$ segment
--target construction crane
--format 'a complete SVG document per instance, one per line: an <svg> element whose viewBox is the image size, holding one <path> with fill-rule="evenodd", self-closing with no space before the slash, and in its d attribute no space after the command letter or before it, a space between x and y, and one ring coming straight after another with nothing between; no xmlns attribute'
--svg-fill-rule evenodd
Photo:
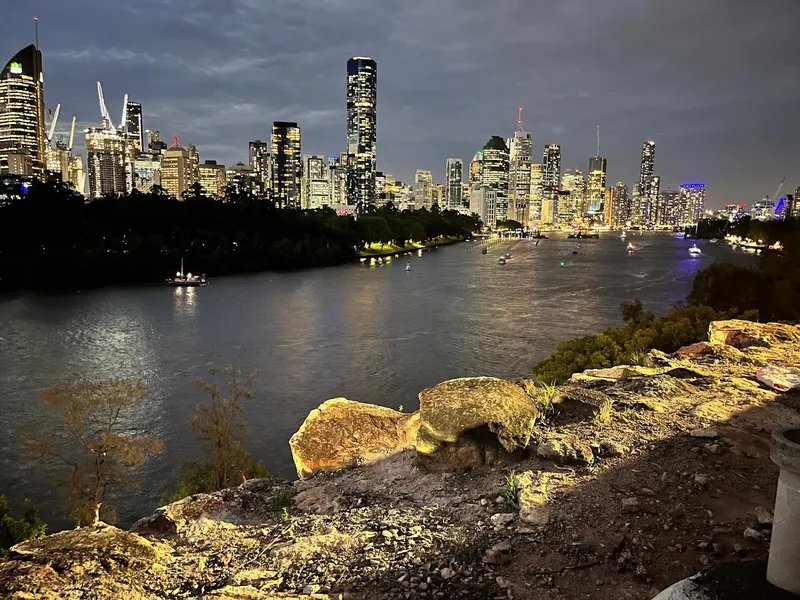
<svg viewBox="0 0 800 600"><path fill-rule="evenodd" d="M783 188L785 182L786 176L784 176L782 180L780 182L775 192L771 198L770 199L774 202L775 202L779 199L779 195Z"/></svg>
<svg viewBox="0 0 800 600"><path fill-rule="evenodd" d="M71 152L73 148L74 142L74 136L77 117L78 116L74 115L73 116L70 133L68 149Z"/></svg>
<svg viewBox="0 0 800 600"><path fill-rule="evenodd" d="M128 94L125 94L124 96L122 114L122 118L119 126L117 129L127 133L127 114L128 98Z"/></svg>
<svg viewBox="0 0 800 600"><path fill-rule="evenodd" d="M50 127L47 133L47 141L49 147L52 142L60 112L61 102L57 105L51 121Z"/></svg>
<svg viewBox="0 0 800 600"><path fill-rule="evenodd" d="M97 87L101 116L103 123L103 128L109 130L116 131L116 128L114 126L105 103L101 82L97 81Z"/></svg>

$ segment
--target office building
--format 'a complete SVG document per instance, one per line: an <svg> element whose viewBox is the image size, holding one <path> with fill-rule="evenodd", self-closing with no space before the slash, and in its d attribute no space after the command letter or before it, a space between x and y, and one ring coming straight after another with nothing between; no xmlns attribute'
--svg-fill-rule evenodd
<svg viewBox="0 0 800 600"><path fill-rule="evenodd" d="M213 160L206 160L198 166L199 178L199 182L205 191L205 194L209 197L220 200L225 199L225 195L227 183L227 174L225 166L220 164Z"/></svg>
<svg viewBox="0 0 800 600"><path fill-rule="evenodd" d="M266 196L270 188L271 174L271 162L270 145L267 141L256 140L249 142L249 165L254 171L256 179L258 195L262 197Z"/></svg>
<svg viewBox="0 0 800 600"><path fill-rule="evenodd" d="M660 193L659 204L659 211L657 217L657 225L661 227L674 227L681 224L681 196L680 191L672 190L665 190Z"/></svg>
<svg viewBox="0 0 800 600"><path fill-rule="evenodd" d="M362 206L374 204L376 191L375 185L377 128L377 64L373 59L366 57L354 57L347 61L347 131L348 177L348 204Z"/></svg>
<svg viewBox="0 0 800 600"><path fill-rule="evenodd" d="M553 223L559 212L558 204L561 175L561 150L559 144L549 144L543 148L542 173L542 216L541 221L544 223Z"/></svg>
<svg viewBox="0 0 800 600"><path fill-rule="evenodd" d="M533 223L537 223L541 221L542 217L542 192L543 170L543 164L537 163L531 165L530 198L528 210L529 221Z"/></svg>
<svg viewBox="0 0 800 600"><path fill-rule="evenodd" d="M301 131L296 122L285 122L279 121L273 123L271 142L272 165L271 174L271 200L280 208L301 208L301 181L302 167L301 144ZM374 189L374 173L371 182Z"/></svg>
<svg viewBox="0 0 800 600"><path fill-rule="evenodd" d="M447 200L445 205L440 208L453 210L457 210L465 207L462 188L463 186L463 161L459 158L448 158L446 162L446 180L447 192L446 196Z"/></svg>
<svg viewBox="0 0 800 600"><path fill-rule="evenodd" d="M86 130L85 145L87 156L88 178L88 198L93 199L101 198L107 194L124 194L127 190L126 161L127 141L123 134L113 129L104 127L90 127Z"/></svg>
<svg viewBox="0 0 800 600"><path fill-rule="evenodd" d="M470 188L480 184L480 180L482 171L483 151L482 150L478 150L470 163L469 168L468 184Z"/></svg>
<svg viewBox="0 0 800 600"><path fill-rule="evenodd" d="M569 223L582 217L586 211L586 195L587 191L586 182L580 169L575 168L565 171L561 177L559 200L558 209L558 221L564 223Z"/></svg>
<svg viewBox="0 0 800 600"><path fill-rule="evenodd" d="M152 131L147 130L146 135L147 149L151 151L161 153L167 149L167 144L160 140L160 131L156 130Z"/></svg>
<svg viewBox="0 0 800 600"><path fill-rule="evenodd" d="M327 161L325 155L303 155L302 182L301 192L302 196L301 200L301 204L304 209L317 209L330 205L330 200L331 192Z"/></svg>
<svg viewBox="0 0 800 600"><path fill-rule="evenodd" d="M497 191L494 208L495 222L508 220L508 201L510 158L509 150L503 138L493 135L483 148L481 165L480 186Z"/></svg>
<svg viewBox="0 0 800 600"><path fill-rule="evenodd" d="M342 152L338 157L334 156L328 159L329 180L331 196L330 206L343 206L347 204L347 190L348 156L346 152Z"/></svg>
<svg viewBox="0 0 800 600"><path fill-rule="evenodd" d="M599 155L590 158L587 185L587 201L586 212L592 215L598 215L601 211L603 201L606 188L607 176L607 159Z"/></svg>
<svg viewBox="0 0 800 600"><path fill-rule="evenodd" d="M785 218L800 218L800 187L798 187L793 194L787 194L786 199L786 207Z"/></svg>
<svg viewBox="0 0 800 600"><path fill-rule="evenodd" d="M258 187L258 180L254 169L247 164L240 161L226 169L226 195L229 193L238 198L254 198ZM299 201L299 191L298 193L298 203ZM227 196L226 200L231 200Z"/></svg>
<svg viewBox="0 0 800 600"><path fill-rule="evenodd" d="M415 174L414 189L414 193L415 207L418 209L423 207L430 210L434 202L434 194L432 172L428 170L417 170Z"/></svg>
<svg viewBox="0 0 800 600"><path fill-rule="evenodd" d="M631 196L627 185L622 182L618 182L611 190L611 202L612 206L611 223L611 228L624 228L630 225L632 214Z"/></svg>
<svg viewBox="0 0 800 600"><path fill-rule="evenodd" d="M47 145L45 129L42 63L42 55L35 45L29 45L13 56L0 73L0 174L10 172L10 155L15 155L13 169L30 170L34 176L41 178L47 165ZM18 158L25 154L29 159Z"/></svg>
<svg viewBox="0 0 800 600"><path fill-rule="evenodd" d="M146 149L144 137L142 109L142 105L136 102L128 101L126 105L126 122L125 126L127 137L131 146L135 149L134 158L136 154Z"/></svg>
<svg viewBox="0 0 800 600"><path fill-rule="evenodd" d="M652 176L649 180L644 188L645 192L645 196L644 223L649 227L655 227L658 221L658 216L661 212L659 204L660 196L660 176Z"/></svg>
<svg viewBox="0 0 800 600"><path fill-rule="evenodd" d="M82 158L80 154L74 155L70 158L69 169L69 174L67 180L74 186L75 190L82 194L85 194L85 171L84 171Z"/></svg>
<svg viewBox="0 0 800 600"><path fill-rule="evenodd" d="M477 185L472 188L470 192L470 204L469 211L478 215L485 226L493 229L496 227L498 219L496 213L496 207L498 195L497 190L489 187Z"/></svg>
<svg viewBox="0 0 800 600"><path fill-rule="evenodd" d="M701 183L684 183L680 187L681 220L680 225L693 225L701 219L703 213L706 188L705 184Z"/></svg>
<svg viewBox="0 0 800 600"><path fill-rule="evenodd" d="M139 154L133 162L133 188L142 192L149 192L153 186L157 186L162 187L161 166L162 157L160 153L147 151Z"/></svg>
<svg viewBox="0 0 800 600"><path fill-rule="evenodd" d="M194 144L190 144L187 149L189 153L191 167L190 172L190 179L189 186L199 182L199 174L200 156L199 152L197 148Z"/></svg>
<svg viewBox="0 0 800 600"><path fill-rule="evenodd" d="M529 211L532 149L533 145L532 134L521 129L521 117L519 118L520 129L514 132L514 136L509 141L509 171L508 210L510 218L527 225L529 218Z"/></svg>
<svg viewBox="0 0 800 600"><path fill-rule="evenodd" d="M162 186L167 193L178 199L182 199L182 195L194 182L194 165L192 157L188 149L184 147L180 144L180 140L176 137L173 143L164 153L161 163L161 172Z"/></svg>
<svg viewBox="0 0 800 600"><path fill-rule="evenodd" d="M654 174L655 144L651 139L643 143L641 156L640 169L640 174L639 183L643 188L647 186Z"/></svg>

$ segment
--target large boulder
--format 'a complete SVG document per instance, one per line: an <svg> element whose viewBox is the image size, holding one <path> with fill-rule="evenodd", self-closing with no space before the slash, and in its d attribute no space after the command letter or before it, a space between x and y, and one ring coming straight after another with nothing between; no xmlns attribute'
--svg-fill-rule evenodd
<svg viewBox="0 0 800 600"><path fill-rule="evenodd" d="M503 448L509 452L528 445L540 412L536 405L520 386L500 379L483 377L449 380L419 393L420 405L420 423L416 443L416 450L423 454L432 454L444 443L455 443L465 432L487 428L496 436Z"/></svg>
<svg viewBox="0 0 800 600"><path fill-rule="evenodd" d="M785 342L800 342L800 330L797 326L774 323L757 323L749 321L733 319L735 320L717 321L709 323L709 343L714 344L729 345L740 349L753 346L770 346L776 343Z"/></svg>
<svg viewBox="0 0 800 600"><path fill-rule="evenodd" d="M384 407L351 401L341 397L327 401L318 408L311 411L300 428L290 439L290 445L298 476L304 478L321 471L331 471L355 465L367 464L404 450L413 448L419 421L417 413L407 414Z"/></svg>

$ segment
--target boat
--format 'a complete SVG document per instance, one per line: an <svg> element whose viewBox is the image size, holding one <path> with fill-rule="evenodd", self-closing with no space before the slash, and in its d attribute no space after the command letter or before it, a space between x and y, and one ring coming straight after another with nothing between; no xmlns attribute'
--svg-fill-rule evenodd
<svg viewBox="0 0 800 600"><path fill-rule="evenodd" d="M627 245L627 249L626 247L627 252L631 253L636 251L636 246L632 243L629 242Z"/></svg>
<svg viewBox="0 0 800 600"><path fill-rule="evenodd" d="M205 274L199 276L188 273L184 274L184 268L183 259L181 259L181 267L179 272L176 272L176 276L173 278L168 278L166 281L167 285L174 287L204 287L208 285L208 281Z"/></svg>
<svg viewBox="0 0 800 600"><path fill-rule="evenodd" d="M623 230L620 234L620 236L619 236L621 240L625 240L627 237L627 235L625 231Z"/></svg>
<svg viewBox="0 0 800 600"><path fill-rule="evenodd" d="M599 239L599 234L576 231L572 234L568 234L567 239Z"/></svg>
<svg viewBox="0 0 800 600"><path fill-rule="evenodd" d="M411 270L411 266L409 262L407 262L405 269L406 271L410 271Z"/></svg>
<svg viewBox="0 0 800 600"><path fill-rule="evenodd" d="M485 255L488 254L488 248L484 247L483 247L481 251L481 254Z"/></svg>
<svg viewBox="0 0 800 600"><path fill-rule="evenodd" d="M504 265L506 264L506 260L505 257L501 257L498 262L499 265Z"/></svg>
<svg viewBox="0 0 800 600"><path fill-rule="evenodd" d="M702 250L695 244L693 244L689 249L689 254L692 256L698 256L702 254Z"/></svg>
<svg viewBox="0 0 800 600"><path fill-rule="evenodd" d="M709 240L709 243L718 243L718 239L717 238L713 238Z"/></svg>

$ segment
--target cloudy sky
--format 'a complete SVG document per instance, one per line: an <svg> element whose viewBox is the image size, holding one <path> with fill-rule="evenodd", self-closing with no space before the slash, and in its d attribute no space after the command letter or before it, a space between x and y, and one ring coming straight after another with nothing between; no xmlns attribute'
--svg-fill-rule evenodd
<svg viewBox="0 0 800 600"><path fill-rule="evenodd" d="M0 63L33 39L32 15L39 14L48 106L62 102L62 131L66 131L70 114L77 113L81 127L100 120L94 82L101 80L111 114L121 114L124 93L143 104L145 127L199 146L202 159L215 159L226 164L247 159L247 141L268 138L272 120L296 120L302 128L303 152L336 155L345 144L345 70L348 57L367 54L378 62L378 168L408 182L417 168L431 169L441 182L447 157L469 158L494 134L508 136L515 129L518 104L524 107L525 128L533 132L536 157L545 143L561 143L565 168L585 168L595 149L595 127L602 127L602 153L608 157L609 183L636 179L642 140L656 140L656 171L667 185L704 180L711 206L731 201L749 202L773 191L785 175L787 191L800 185L800 34L800 0L348 0L8 0L0 24Z"/></svg>

